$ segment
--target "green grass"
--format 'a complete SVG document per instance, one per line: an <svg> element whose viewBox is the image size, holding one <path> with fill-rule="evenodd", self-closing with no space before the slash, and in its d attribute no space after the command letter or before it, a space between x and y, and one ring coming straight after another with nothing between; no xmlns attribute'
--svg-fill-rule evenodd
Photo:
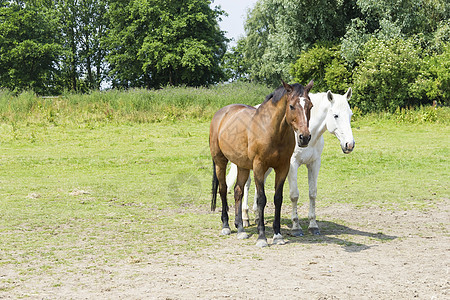
<svg viewBox="0 0 450 300"><path fill-rule="evenodd" d="M232 103L245 103L251 105L255 105L262 102L266 96L273 90L262 85L243 83L235 83L214 86L207 88L169 87L159 90L151 90L137 89L126 91L113 90L105 91L95 91L90 94L72 94L68 93L54 98L39 98L31 92L25 92L17 96L6 90L0 90L0 121L15 122L26 120L30 123L50 123L58 125L76 124L89 127L95 126L96 122L106 120L112 122L116 121L123 122L142 123L168 121L177 121L183 119L209 119L219 108Z"/></svg>
<svg viewBox="0 0 450 300"><path fill-rule="evenodd" d="M107 92L103 102L87 98L83 100L37 99L32 95L12 96L3 94L2 99L10 99L0 107L0 243L0 268L4 265L15 266L21 275L51 273L55 266L65 266L70 272L73 261L86 262L88 272L90 266L114 264L120 261L130 263L145 262L147 257L199 250L224 242L219 238L220 216L218 212L210 213L211 165L208 144L209 118L216 108L228 101L254 104L261 99L255 91L246 94L239 90L218 104L207 103L207 98L215 93L223 96L217 90L199 100L202 110L192 109L193 98L186 104L175 103L171 106L181 110L169 117L161 110L151 111L151 107L134 111L131 104L134 100L121 100L121 92ZM357 207L377 206L381 209L425 209L438 206L441 200L449 197L449 122L440 118L424 121L419 119L399 120L397 115L357 116L353 125L356 144L354 152L348 155L343 154L335 137L325 132L326 143L319 180L318 206L347 203ZM299 179L302 204L307 202L306 168L301 168ZM289 217L290 204L286 184L283 216L284 228ZM175 89L150 93L195 93L195 89L186 91ZM204 111L201 115L181 115L183 105L186 111ZM273 174L268 182L267 195L272 198ZM269 201L268 219L272 220L273 203ZM438 114L448 116L450 111L444 107ZM110 117L104 110L109 105L114 111ZM232 86L224 86L229 92L233 93ZM134 96L145 91L129 92ZM257 232L253 225L248 231Z"/></svg>

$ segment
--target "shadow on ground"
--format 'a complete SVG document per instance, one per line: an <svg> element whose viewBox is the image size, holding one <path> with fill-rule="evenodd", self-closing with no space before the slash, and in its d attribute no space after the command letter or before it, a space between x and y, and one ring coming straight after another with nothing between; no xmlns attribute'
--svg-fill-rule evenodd
<svg viewBox="0 0 450 300"><path fill-rule="evenodd" d="M366 250L376 246L376 245L369 246L354 240L354 239L358 240L358 237L367 237L376 241L384 242L393 240L399 237L384 234L380 232L375 233L356 229L333 222L325 221L317 221L321 234L319 235L312 235L308 232L307 225L309 221L305 218L300 221L305 236L297 237L291 235L290 230L282 229L282 233L287 243L318 244L333 244L340 245L346 252L358 252ZM273 217L268 217L266 220L266 236L269 238L273 236L273 228L272 230ZM257 226L254 224L245 229L249 235L257 235ZM282 218L281 223L282 227L287 227L291 228L292 224L291 220L286 218Z"/></svg>

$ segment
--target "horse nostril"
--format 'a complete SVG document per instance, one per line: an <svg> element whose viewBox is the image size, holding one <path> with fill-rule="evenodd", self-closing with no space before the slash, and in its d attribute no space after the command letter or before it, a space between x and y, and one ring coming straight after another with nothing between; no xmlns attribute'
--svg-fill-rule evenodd
<svg viewBox="0 0 450 300"><path fill-rule="evenodd" d="M301 133L299 136L300 141L301 140L305 139L304 138L304 137Z"/></svg>

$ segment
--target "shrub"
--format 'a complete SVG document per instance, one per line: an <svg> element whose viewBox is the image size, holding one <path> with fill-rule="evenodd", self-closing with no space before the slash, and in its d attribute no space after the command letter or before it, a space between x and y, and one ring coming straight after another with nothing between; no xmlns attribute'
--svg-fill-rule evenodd
<svg viewBox="0 0 450 300"><path fill-rule="evenodd" d="M316 43L312 48L302 53L297 60L292 66L290 72L296 82L303 83L309 82L309 80L314 79L314 86L313 91L319 91L321 92L329 90L329 89L336 93L342 93L347 90L350 82L351 74L347 69L347 67L340 55L339 46L328 43Z"/></svg>
<svg viewBox="0 0 450 300"><path fill-rule="evenodd" d="M448 105L450 104L450 43L447 43L440 55L425 58L422 71L421 72L413 86L413 93L418 97L428 98L430 103L434 100L441 104Z"/></svg>
<svg viewBox="0 0 450 300"><path fill-rule="evenodd" d="M393 112L398 107L416 106L422 104L423 99L414 97L411 87L415 82L419 74L422 62L419 51L410 40L395 39L387 40L380 40L373 38L365 44L362 57L363 57L353 75L354 96L353 100L356 105L365 112L387 110Z"/></svg>

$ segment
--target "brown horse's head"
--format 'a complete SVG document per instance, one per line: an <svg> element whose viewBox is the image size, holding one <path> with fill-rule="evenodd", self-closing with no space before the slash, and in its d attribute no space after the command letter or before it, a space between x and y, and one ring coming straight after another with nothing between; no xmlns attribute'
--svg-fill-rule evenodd
<svg viewBox="0 0 450 300"><path fill-rule="evenodd" d="M298 84L290 85L282 81L284 87L287 92L287 100L286 111L285 115L287 123L292 127L295 133L297 138L297 142L299 147L306 147L311 139L311 135L308 126L309 128L310 111L313 106L308 94L314 84L312 80L304 87Z"/></svg>

